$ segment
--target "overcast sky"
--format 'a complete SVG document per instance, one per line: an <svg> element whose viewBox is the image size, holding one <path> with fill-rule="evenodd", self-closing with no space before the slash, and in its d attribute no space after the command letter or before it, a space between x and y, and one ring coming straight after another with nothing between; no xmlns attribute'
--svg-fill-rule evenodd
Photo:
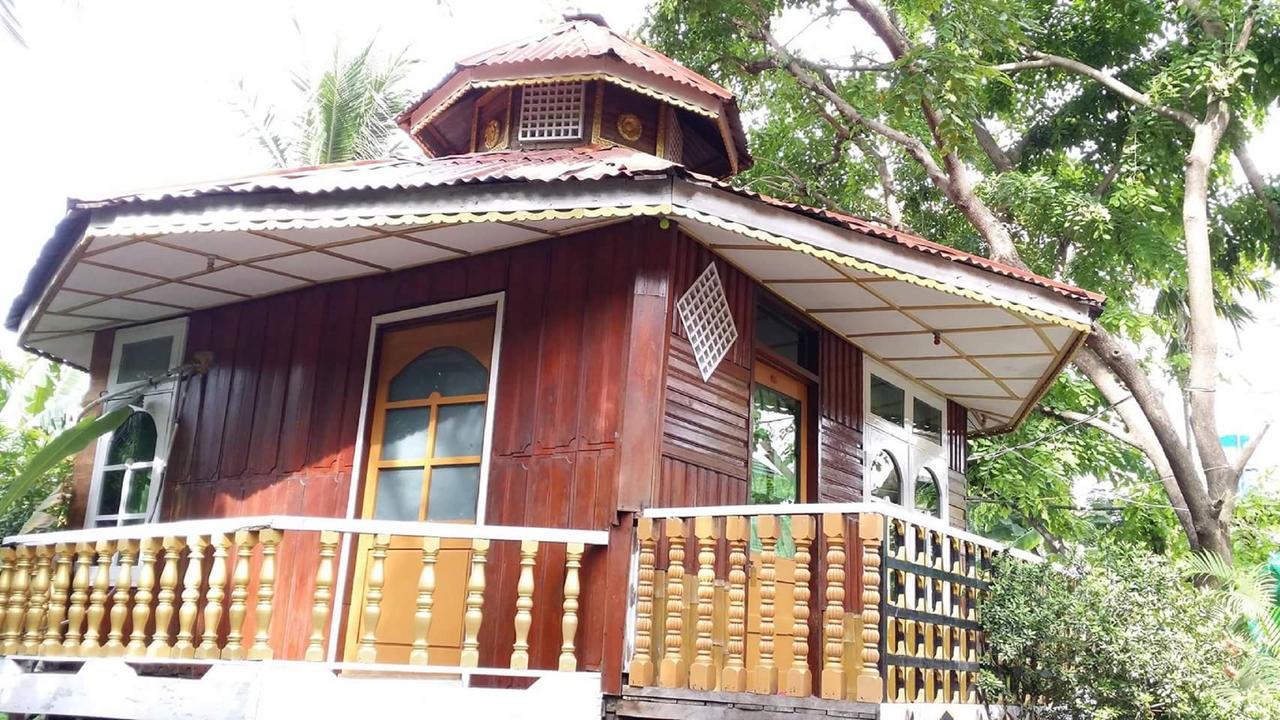
<svg viewBox="0 0 1280 720"><path fill-rule="evenodd" d="M157 0L15 0L29 48L23 49L0 37L0 135L6 142L0 169L0 230L5 251L0 267L0 303L6 311L41 246L63 214L67 197L90 198L177 182L240 175L266 168L270 160L241 132L242 122L231 106L240 79L264 97L289 97L293 69L326 62L335 44L357 49L376 37L382 48L410 47L412 56L420 59L412 84L425 89L435 83L457 58L521 37L573 10L603 13L614 29L631 30L641 24L647 1L619 0L572 3L540 0L302 2L242 0L196 3ZM1280 381L1272 354L1280 344L1280 303L1256 308L1260 320L1240 337L1225 333L1223 372L1230 382L1219 398L1224 407L1222 432L1249 433L1272 416L1280 396ZM1280 122L1273 122L1254 143L1253 155L1265 173L1280 174ZM797 44L813 54L848 47L849 29L817 27L807 30ZM1257 465L1280 463L1280 440L1273 438L1261 448ZM1 333L0 353L15 354L15 336Z"/></svg>

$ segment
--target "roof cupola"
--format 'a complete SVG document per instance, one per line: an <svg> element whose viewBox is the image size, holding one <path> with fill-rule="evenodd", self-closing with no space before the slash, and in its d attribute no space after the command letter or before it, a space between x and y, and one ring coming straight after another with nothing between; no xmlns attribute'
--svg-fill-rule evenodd
<svg viewBox="0 0 1280 720"><path fill-rule="evenodd" d="M662 54L613 31L597 15L572 15L558 26L531 37L492 49L459 61L447 77L398 116L398 123L430 157L497 151L592 146L624 146L682 164L694 171L724 178L748 168L751 162L733 93Z"/></svg>

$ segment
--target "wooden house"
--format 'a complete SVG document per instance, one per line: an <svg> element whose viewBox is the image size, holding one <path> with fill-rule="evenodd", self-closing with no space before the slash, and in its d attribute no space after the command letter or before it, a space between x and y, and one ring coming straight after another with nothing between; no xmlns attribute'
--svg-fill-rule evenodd
<svg viewBox="0 0 1280 720"><path fill-rule="evenodd" d="M71 530L6 539L0 553L0 711L141 718L344 717L454 709L482 718L514 711L563 717L729 717L749 709L841 717L977 717L981 598L998 544L965 531L967 438L1015 428L1083 342L1102 297L835 210L802 206L735 188L731 177L753 163L731 92L582 15L548 31L467 59L398 117L422 156L302 168L71 203L7 318L26 349L88 371L103 408L134 407L129 420L77 460Z"/></svg>

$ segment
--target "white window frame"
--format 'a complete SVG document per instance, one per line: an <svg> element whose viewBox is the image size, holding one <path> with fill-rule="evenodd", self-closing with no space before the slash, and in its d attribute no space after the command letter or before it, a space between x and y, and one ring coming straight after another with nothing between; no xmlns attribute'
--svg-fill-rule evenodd
<svg viewBox="0 0 1280 720"><path fill-rule="evenodd" d="M946 399L926 390L922 386L870 358L864 356L863 371L864 423L864 462L868 464L882 450L889 451L902 475L902 506L912 511L923 512L915 507L916 478L926 468L932 472L938 484L939 496L939 511L937 517L944 522L949 522L948 428L947 424ZM871 378L873 374L903 390L904 394L904 426L898 426L874 414L871 409ZM916 398L941 410L941 422L940 442L936 444L914 432L914 402ZM872 495L868 476L864 473L863 499L870 502L888 502Z"/></svg>
<svg viewBox="0 0 1280 720"><path fill-rule="evenodd" d="M142 399L141 410L151 415L157 431L155 456L152 460L108 467L106 463L115 432L98 439L84 526L91 529L104 520L112 520L116 526L153 520L161 492L174 426L174 404L178 383L177 378L167 378L152 385L139 388ZM166 370L179 366L185 353L187 318L171 320L116 330L105 391L110 394L138 384L138 382L117 382L123 347L128 344L163 337L173 337L173 342ZM142 513L126 513L132 476L135 471L151 469L151 479L146 507ZM99 508L105 472L124 470L120 501L115 513L103 513ZM106 404L104 411L114 410L133 400L133 396L126 395Z"/></svg>

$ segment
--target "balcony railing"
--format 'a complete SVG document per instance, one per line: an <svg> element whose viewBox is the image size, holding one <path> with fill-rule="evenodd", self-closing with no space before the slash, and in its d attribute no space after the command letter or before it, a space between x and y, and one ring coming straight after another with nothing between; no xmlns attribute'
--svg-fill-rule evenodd
<svg viewBox="0 0 1280 720"><path fill-rule="evenodd" d="M646 510L638 525L637 587L628 683L634 687L686 688L697 691L742 692L860 701L974 703L983 639L979 623L982 598L989 585L993 553L1011 552L1028 561L1036 558L982 537L950 528L943 522L889 505L861 503Z"/></svg>
<svg viewBox="0 0 1280 720"><path fill-rule="evenodd" d="M607 532L301 517L263 517L168 523L8 537L0 553L0 653L13 657L66 658L122 657L137 662L201 662L280 659L324 663L339 669L363 668L459 675L536 675L579 670L579 620L583 561L608 543ZM513 589L513 602L486 603L486 586L496 582ZM554 621L558 633L540 632L540 647L530 637L535 614L543 624ZM554 586L539 586L538 577L554 579Z"/></svg>

